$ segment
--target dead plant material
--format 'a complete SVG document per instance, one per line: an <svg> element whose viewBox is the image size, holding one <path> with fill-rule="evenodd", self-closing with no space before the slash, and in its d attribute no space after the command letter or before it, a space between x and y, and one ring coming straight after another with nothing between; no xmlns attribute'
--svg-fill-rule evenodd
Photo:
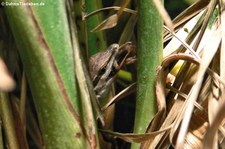
<svg viewBox="0 0 225 149"><path fill-rule="evenodd" d="M175 45L164 49L171 51L169 52L165 51L165 56L161 66L158 67L158 76L156 84L156 89L158 112L150 124L145 134L123 134L114 132L104 131L106 133L130 142L142 143L141 148L166 148L173 147L178 149L185 148L224 148L224 139L225 135L224 122L224 108L225 104L224 99L225 92L224 71L225 62L224 57L224 2L215 0L209 1L205 0L203 1L198 1L191 6L177 17L173 22L173 26L170 26L170 23L166 23L165 29L167 30L165 33L165 41L169 41L167 45L171 44ZM169 73L173 70L177 69L173 74L175 79L168 83L166 80ZM192 28L182 27L189 23L193 24ZM185 31L186 35L179 34L180 31ZM148 137L150 133L155 134L154 137ZM163 13L163 9L158 10ZM172 39L167 38L170 35ZM157 4L160 9L161 5Z"/></svg>

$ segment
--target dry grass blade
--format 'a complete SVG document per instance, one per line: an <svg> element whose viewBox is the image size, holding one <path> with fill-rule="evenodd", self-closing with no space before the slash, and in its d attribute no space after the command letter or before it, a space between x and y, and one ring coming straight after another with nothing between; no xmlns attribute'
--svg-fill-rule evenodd
<svg viewBox="0 0 225 149"><path fill-rule="evenodd" d="M123 4L122 2L122 5L116 14L114 14L109 17L102 22L91 31L94 32L95 32L104 30L112 28L116 26L120 17L122 14L122 13L127 5L129 4L130 0L125 0Z"/></svg>
<svg viewBox="0 0 225 149"><path fill-rule="evenodd" d="M202 12L209 3L211 1L207 0L199 0L197 1L193 4L190 6L176 17L173 21L174 29L176 33L187 21L191 19L195 16ZM164 34L164 36L166 39L170 37L169 33L166 31Z"/></svg>
<svg viewBox="0 0 225 149"><path fill-rule="evenodd" d="M206 134L203 142L203 146L206 148L217 148L219 147L217 146L223 144L224 136L224 121L223 123L224 117L223 112L225 111L220 107L224 107L224 98L225 94L224 89L224 84L221 84L221 82L219 82L215 85L212 85L212 92L211 92L208 106L209 112L209 127ZM220 65L220 75L223 80L225 76L225 72L223 67L225 66L224 61L224 29L225 29L223 25L224 25L224 6L225 2L223 1L219 1L219 11L220 9L219 23L221 23L221 29L222 39L220 47L220 64L216 64L218 65L216 66ZM219 130L221 131L216 131ZM223 145L222 148L224 147ZM221 134L222 132L222 136Z"/></svg>
<svg viewBox="0 0 225 149"><path fill-rule="evenodd" d="M118 12L117 13L117 14L119 18L122 14L124 9L130 2L130 0L125 0L122 4L122 5Z"/></svg>
<svg viewBox="0 0 225 149"><path fill-rule="evenodd" d="M172 38L169 43L168 43L164 49L163 53L165 57L173 53L182 52L186 51L186 49L185 44L180 41L184 41L189 44L190 44L195 37L200 28L203 21L203 17L205 12L202 12L200 13L191 19L181 28L177 31L175 35L178 37L173 36L172 34L168 29L167 32L171 34L165 37L164 38L164 42L166 42L170 39L170 35ZM179 37L178 39L176 38Z"/></svg>
<svg viewBox="0 0 225 149"><path fill-rule="evenodd" d="M194 103L197 99L200 89L204 76L205 73L210 63L218 48L219 44L221 40L221 26L219 26L215 31L215 33L210 42L205 46L204 51L205 51L201 62L198 74L198 79L187 99L187 106L183 109L185 109L184 111L180 113L180 116L183 120L181 124L181 127L176 144L176 148L182 148L184 143L184 139L187 132L190 121L190 120L194 106Z"/></svg>
<svg viewBox="0 0 225 149"><path fill-rule="evenodd" d="M198 0L184 11L177 16L173 21L175 29L176 28L178 28L184 23L188 20L196 15L200 12L207 6L210 1L208 0Z"/></svg>
<svg viewBox="0 0 225 149"><path fill-rule="evenodd" d="M105 130L99 130L103 133L107 133L105 134L111 135L118 138L122 139L128 142L135 143L141 143L149 140L150 139L151 139L160 134L170 130L171 128L171 126L168 126L168 127L162 130L149 133L142 134L126 133L121 133Z"/></svg>
<svg viewBox="0 0 225 149"><path fill-rule="evenodd" d="M135 25L136 25L137 20L137 16L136 14L131 16L130 17L127 23L126 24L126 25L120 37L119 44L123 44L128 41L130 41L131 38L134 30Z"/></svg>
<svg viewBox="0 0 225 149"><path fill-rule="evenodd" d="M119 18L117 14L113 14L115 15L112 15L106 19L93 29L92 32L96 32L101 31L103 30L112 28L116 26Z"/></svg>
<svg viewBox="0 0 225 149"><path fill-rule="evenodd" d="M159 12L168 28L169 28L173 33L174 27L172 20L171 20L169 15L162 4L161 3L161 2L157 0L153 0L154 3Z"/></svg>
<svg viewBox="0 0 225 149"><path fill-rule="evenodd" d="M123 98L124 97L130 94L136 90L136 83L134 83L130 85L123 90L111 99L110 100L102 109L102 111L104 111L116 102Z"/></svg>
<svg viewBox="0 0 225 149"><path fill-rule="evenodd" d="M199 54L195 54L197 53L190 47L192 46L189 46L186 42L182 40L177 36L176 35L175 33L171 31L165 26L163 27L168 31L176 38L181 42L183 46L187 49L198 59L199 59L201 58L197 55Z"/></svg>
<svg viewBox="0 0 225 149"><path fill-rule="evenodd" d="M171 144L172 143L165 141L168 140L168 136L170 132L165 132L163 133L162 133L158 135L154 138L143 144L142 143L143 148L168 148ZM184 104L183 103L182 101L177 101L173 106L172 108L166 117L162 125L159 130L164 130L162 129L166 128L171 125L173 128L173 124L175 117L176 119L177 113L179 113L181 109L180 107ZM165 144L166 144L167 147L165 147ZM162 145L163 143L164 145Z"/></svg>
<svg viewBox="0 0 225 149"><path fill-rule="evenodd" d="M223 78L225 78L225 68L224 70L225 66L225 10L224 12L225 6L225 1L223 0L218 1L220 2L220 7L221 11L220 9L221 15L220 17L222 29L222 37L221 50L220 61L221 59L220 66L220 76Z"/></svg>
<svg viewBox="0 0 225 149"><path fill-rule="evenodd" d="M168 69L171 63L178 60L184 60L195 63L199 63L197 59L191 55L185 54L179 53L181 54L174 54L169 56L165 58L160 69L159 70L157 78L156 91L158 108L158 112L157 115L151 123L150 130L155 129L157 125L158 127L160 126L162 126L158 129L161 130L167 127L172 124L174 120L177 116L179 112L177 112L182 110L180 109L182 108L177 109L179 108L177 107L182 107L183 103L184 102L176 102L176 104L174 104L172 110L171 108L170 112L164 120L164 118L166 110L166 98L165 93L166 79L169 72L168 73ZM164 133L166 134L161 134L155 138L154 139L152 142L151 139L148 143L144 144L143 145L143 146L151 148L154 148L164 141L161 140L164 140L168 135L168 133ZM174 127L173 125L172 128Z"/></svg>
<svg viewBox="0 0 225 149"><path fill-rule="evenodd" d="M225 114L225 102L223 102L223 103L219 105L219 107L218 111L215 116L213 122L209 127L206 133L203 143L203 148L206 149L211 149L215 147L213 146L217 140L215 140L214 136L215 136L218 129L221 124L224 120Z"/></svg>
<svg viewBox="0 0 225 149"><path fill-rule="evenodd" d="M197 48L198 46L199 48L199 45L202 39L203 35L205 32L206 28L208 25L210 18L211 16L212 18L212 15L217 3L217 0L211 0L208 6L208 8L206 14L204 18L204 21L199 34L197 39L193 47L193 48L196 52Z"/></svg>
<svg viewBox="0 0 225 149"><path fill-rule="evenodd" d="M207 114L208 105L215 109L214 104L207 103L214 97L208 95L213 94L212 87L215 87L214 93L220 91L224 86L224 80L216 73L212 67L208 68L209 64L216 60L218 56L217 52L222 36L222 26L216 22L212 15L215 9L216 2L212 1L208 6L209 9L203 13L199 14L195 25L191 32L188 32L187 38L180 39L176 34L166 27L167 31L178 41L180 42L180 45L173 49L173 52L170 52L162 63L162 67L159 73L164 73L159 76L156 86L157 90L157 98L159 107L160 106L165 104L160 103L165 100L169 101L164 109L169 112L166 118L156 123L161 127L157 130L161 130L169 125L172 125L170 132L160 134L153 139L141 145L144 148L167 148L173 145L177 148L202 148L202 142L208 123L208 118L211 117L211 122L214 121L213 116L208 116ZM181 60L181 59L185 61L178 74L174 74L176 78L175 82L171 82L171 85L165 84L166 83L165 79L167 75L175 65L177 61ZM209 18L213 18L214 26L206 31L206 27L209 26ZM165 97L165 88L169 86L170 92L169 96ZM196 49L201 50L201 47L204 47L200 54L203 58L202 61L199 55L195 51ZM179 53L179 51L180 52L192 53L193 56ZM218 126L219 130L223 133L225 128ZM208 2L204 0L205 6L206 6ZM216 70L219 65L215 63ZM192 47L194 42L196 47L192 48ZM193 63L198 65L187 63L187 61ZM218 98L223 100L223 96ZM201 46L199 40L203 43ZM201 36L197 36L199 32ZM153 121L150 125L154 125ZM195 5L199 7L199 4ZM192 13L196 15L198 13ZM207 17L203 17L206 15L207 13ZM192 43L192 46L188 45ZM177 53L179 54L171 54L173 53ZM174 92L173 95L170 93ZM222 88L217 89L218 87Z"/></svg>
<svg viewBox="0 0 225 149"><path fill-rule="evenodd" d="M117 11L121 9L121 7L117 6L113 6L111 7L107 7L99 9L88 14L83 16L83 20L84 20L91 16L103 11L108 10L117 10ZM129 13L136 15L137 13L137 11L131 9L125 8L124 7L123 11Z"/></svg>
<svg viewBox="0 0 225 149"><path fill-rule="evenodd" d="M219 107L218 96L219 98L219 87L218 89L215 85L211 85L212 90L209 95L208 108L208 112L209 126L213 125L211 124L214 123L216 115L218 111ZM213 140L212 143L214 147L212 148L218 148L217 142L216 140L218 140L218 135L216 134L211 135L214 136L215 140L212 139Z"/></svg>

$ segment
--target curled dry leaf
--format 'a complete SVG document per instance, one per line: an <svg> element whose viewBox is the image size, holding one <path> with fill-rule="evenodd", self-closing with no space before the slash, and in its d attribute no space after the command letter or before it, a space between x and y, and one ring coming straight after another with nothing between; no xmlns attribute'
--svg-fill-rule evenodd
<svg viewBox="0 0 225 149"><path fill-rule="evenodd" d="M112 28L116 26L118 21L118 16L119 15L115 14L109 17L98 25L98 26L93 29L92 32L96 32L101 31L103 30Z"/></svg>
<svg viewBox="0 0 225 149"><path fill-rule="evenodd" d="M96 27L91 31L94 32L95 32L104 30L112 28L116 26L121 15L126 8L125 8L130 2L130 0L125 0L122 4L122 5L116 14L114 14L109 17L103 21Z"/></svg>
<svg viewBox="0 0 225 149"><path fill-rule="evenodd" d="M150 139L151 139L160 134L166 132L170 130L172 126L171 125L161 130L148 133L141 134L127 133L123 133L115 132L107 130L99 130L103 133L114 136L115 137L125 140L125 141L133 143L133 142L138 143L144 142L149 140Z"/></svg>
<svg viewBox="0 0 225 149"><path fill-rule="evenodd" d="M115 96L111 99L110 100L102 109L102 111L104 111L116 102L123 98L123 97L128 95L135 91L136 89L136 83L133 83L120 92Z"/></svg>
<svg viewBox="0 0 225 149"><path fill-rule="evenodd" d="M15 83L11 76L9 74L6 66L1 58L0 59L0 91L12 91L10 90L14 89L15 85Z"/></svg>

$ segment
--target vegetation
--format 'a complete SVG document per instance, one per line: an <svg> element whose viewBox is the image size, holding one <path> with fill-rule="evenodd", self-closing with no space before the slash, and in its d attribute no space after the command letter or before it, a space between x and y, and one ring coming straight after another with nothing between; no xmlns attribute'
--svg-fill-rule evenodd
<svg viewBox="0 0 225 149"><path fill-rule="evenodd" d="M0 128L0 148L20 149L37 148L77 148L134 148L224 148L224 130L225 104L224 100L225 86L225 74L224 39L225 35L224 20L224 2L213 0L201 0L194 2L187 2L191 5L171 20L164 6L169 10L170 5L169 1L145 0L104 1L76 0L50 0L46 1L34 0L27 2L20 0L5 0L1 2L0 15Z"/></svg>

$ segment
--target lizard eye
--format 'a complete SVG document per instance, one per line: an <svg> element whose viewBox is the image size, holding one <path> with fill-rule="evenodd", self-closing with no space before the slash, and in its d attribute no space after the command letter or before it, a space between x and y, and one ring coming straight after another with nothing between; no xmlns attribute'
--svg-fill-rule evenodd
<svg viewBox="0 0 225 149"><path fill-rule="evenodd" d="M117 44L113 44L109 46L111 47L108 48L108 51L113 52L115 52L118 48L119 50L119 45Z"/></svg>

